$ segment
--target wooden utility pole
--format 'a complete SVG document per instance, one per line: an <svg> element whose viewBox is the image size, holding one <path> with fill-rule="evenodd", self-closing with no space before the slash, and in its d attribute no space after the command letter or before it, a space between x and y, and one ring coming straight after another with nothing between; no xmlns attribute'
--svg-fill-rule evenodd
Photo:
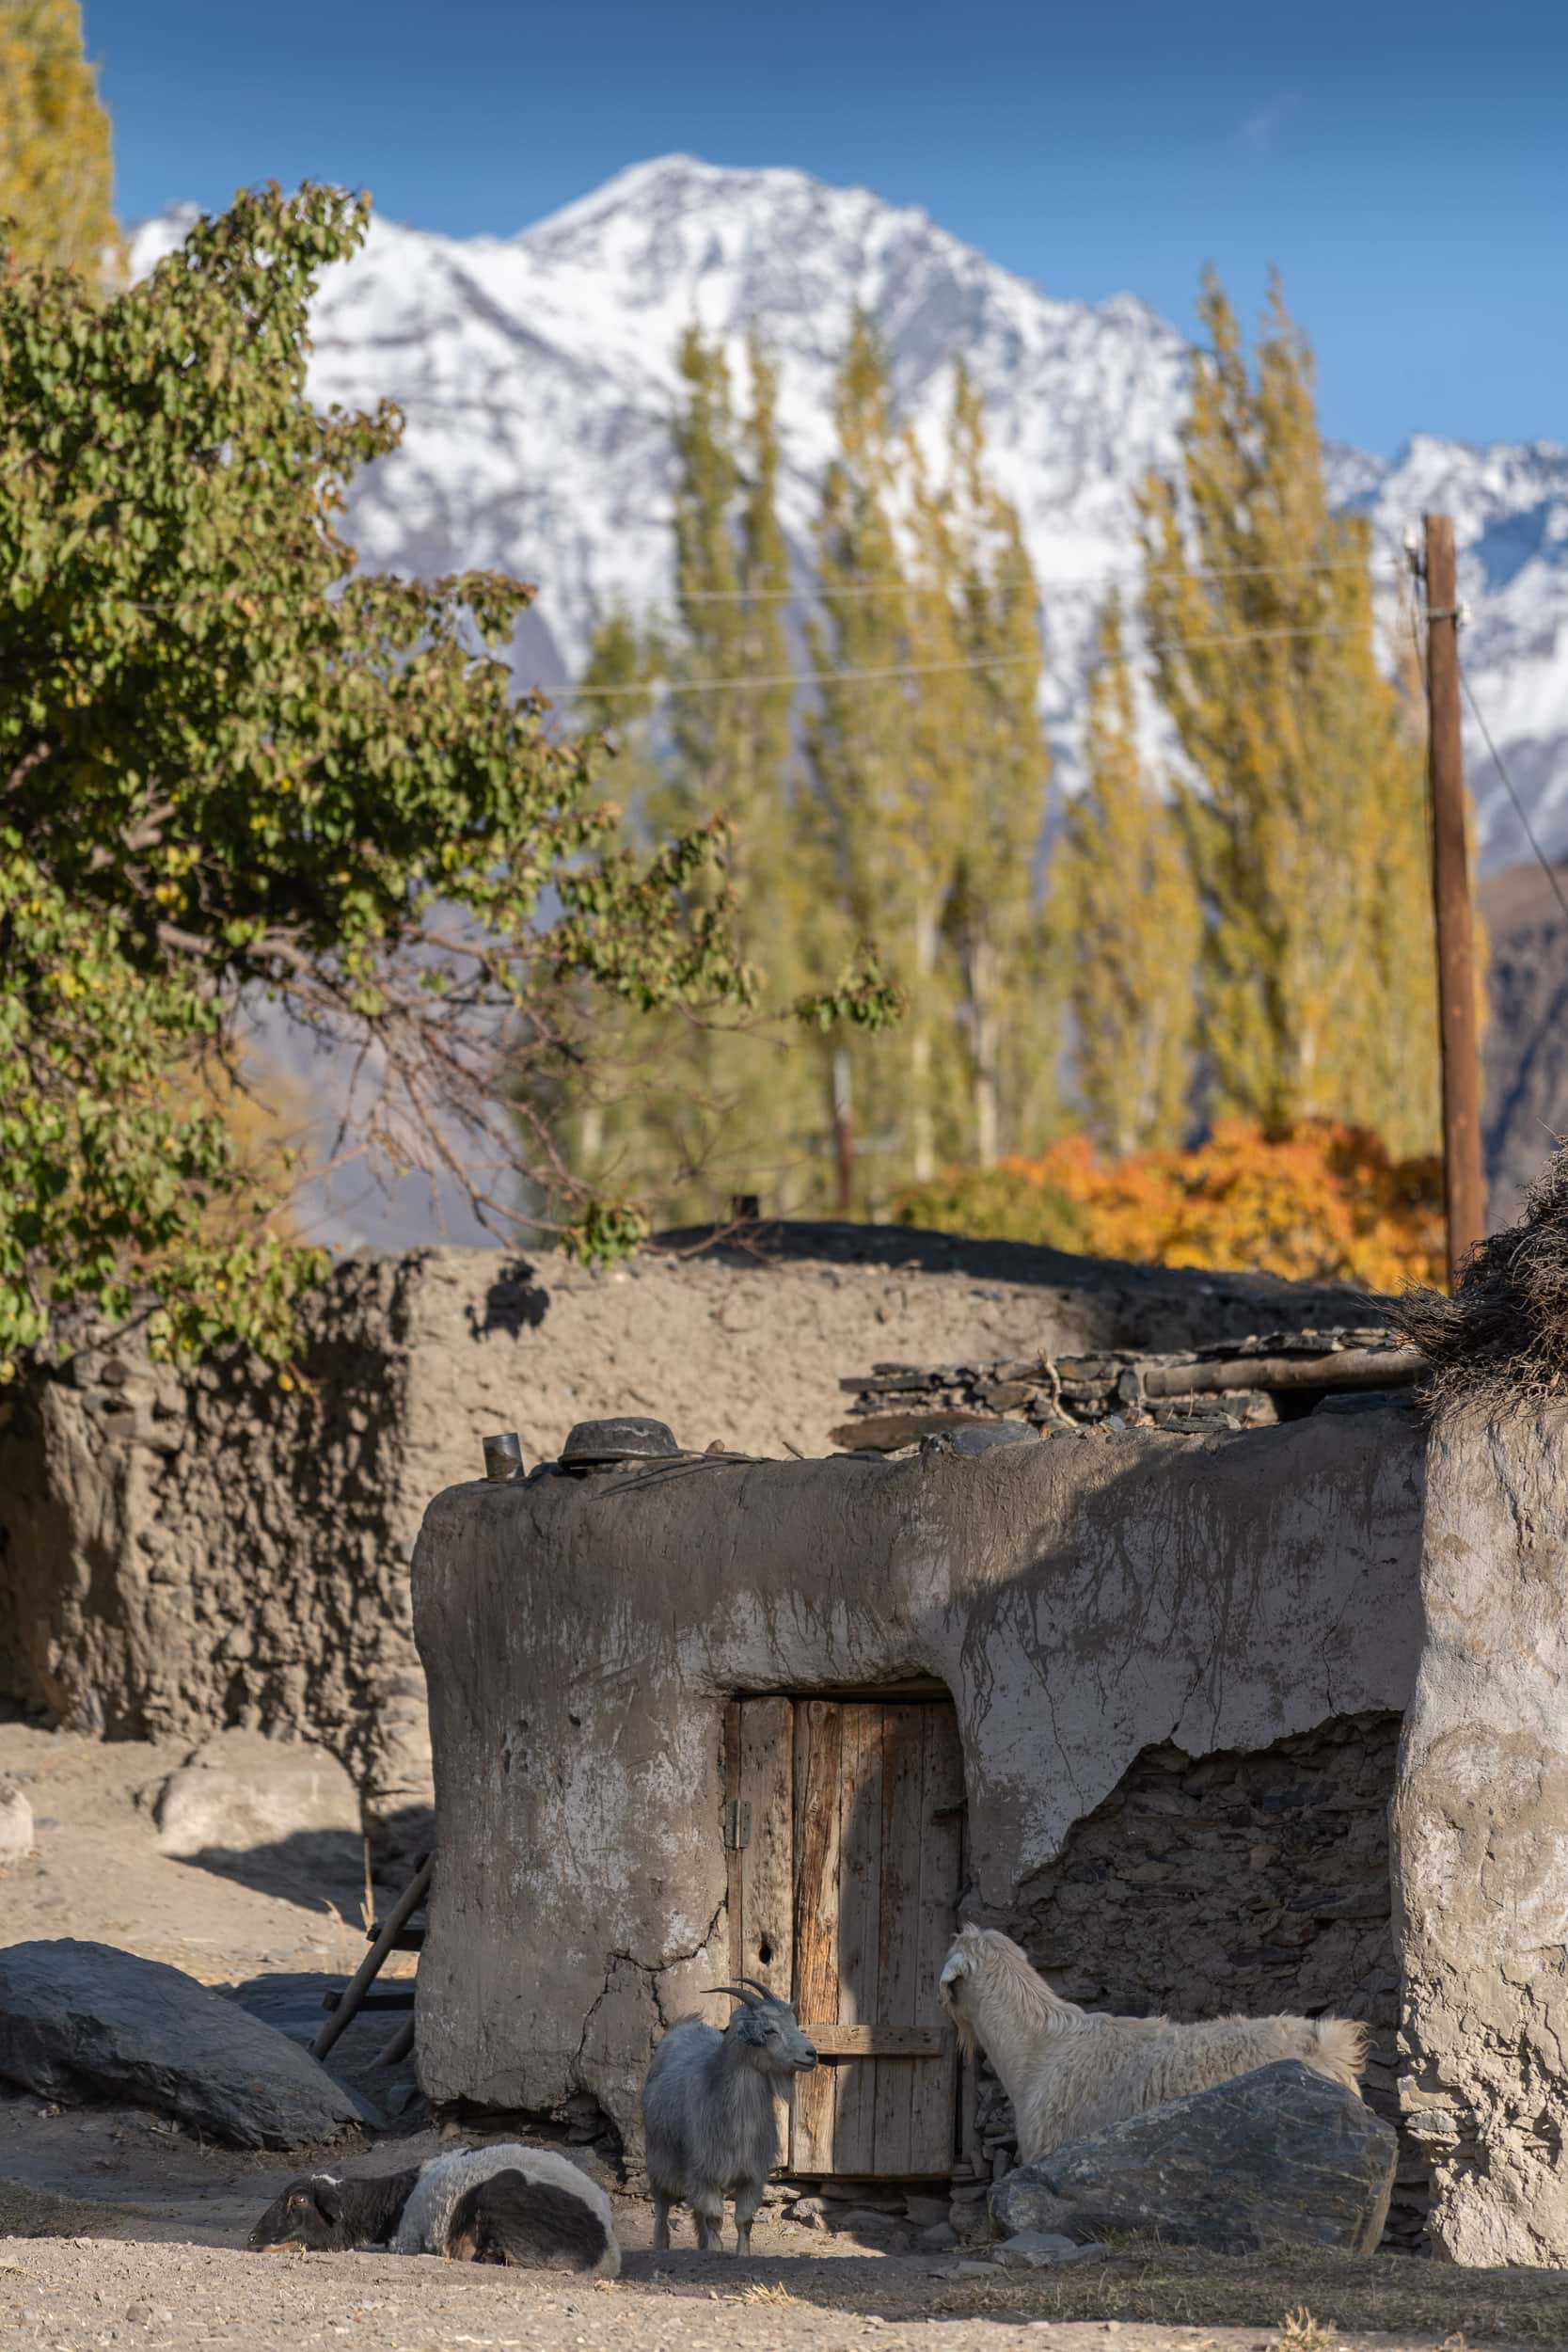
<svg viewBox="0 0 1568 2352"><path fill-rule="evenodd" d="M1479 1045L1474 931L1466 833L1458 653L1457 575L1452 520L1445 515L1424 516L1429 768L1440 1039L1448 1259L1450 1292L1471 1249L1483 1237L1486 1203L1481 1148Z"/></svg>

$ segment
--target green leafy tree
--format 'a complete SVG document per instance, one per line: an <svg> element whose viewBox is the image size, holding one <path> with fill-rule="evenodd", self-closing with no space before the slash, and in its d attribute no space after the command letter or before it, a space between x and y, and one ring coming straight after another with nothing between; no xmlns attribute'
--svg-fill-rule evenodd
<svg viewBox="0 0 1568 2352"><path fill-rule="evenodd" d="M358 244L367 208L339 192L245 194L140 284L102 304L78 275L21 267L8 254L0 274L0 1370L44 1343L74 1304L121 1317L150 1294L152 1341L165 1351L242 1338L279 1359L288 1351L292 1300L313 1263L274 1235L213 1234L212 1209L247 1183L233 1136L214 1112L171 1099L170 1066L207 1056L232 1064L242 1007L260 994L359 1057L373 1091L363 1114L369 1147L395 1166L466 1170L480 1200L494 1200L484 1150L502 1151L493 1071L497 1028L510 1022L524 1072L546 1073L584 1046L552 1019L562 983L635 1010L750 997L750 981L711 881L723 834L706 826L636 855L619 843L585 746L552 737L537 702L514 700L503 651L529 590L494 574L435 582L359 576L337 526L352 470L396 444L397 413L318 415L305 397L308 304L317 274ZM554 1161L548 1121L524 1108L521 1149L506 1128L507 1162L562 1200L576 1247L611 1249L636 1231L635 1210L601 1200Z"/></svg>
<svg viewBox="0 0 1568 2352"><path fill-rule="evenodd" d="M96 289L118 273L121 258L118 230L113 217L110 130L84 49L79 0L0 0L0 220L10 220L12 262L72 268Z"/></svg>
<svg viewBox="0 0 1568 2352"><path fill-rule="evenodd" d="M1097 663L1090 678L1085 739L1085 785L1067 808L1052 867L1053 930L1070 972L1068 993L1074 1026L1073 1069L1089 1132L1101 1151L1116 1161L1150 1147L1171 1148L1182 1141L1193 1067L1196 970L1202 932L1201 913L1177 817L1143 775L1120 608L1113 597L1101 620Z"/></svg>
<svg viewBox="0 0 1568 2352"><path fill-rule="evenodd" d="M1210 277L1200 305L1210 346L1197 358L1179 479L1150 483L1144 501L1145 607L1161 694L1196 782L1180 802L1206 914L1202 1040L1216 1111L1258 1119L1272 1136L1308 1117L1333 1117L1376 1131L1400 1153L1424 1149L1434 1131L1436 1093L1434 985L1429 896L1424 880L1421 750L1397 693L1375 662L1366 523L1331 515L1326 501L1308 351L1275 287L1252 372L1226 295Z"/></svg>

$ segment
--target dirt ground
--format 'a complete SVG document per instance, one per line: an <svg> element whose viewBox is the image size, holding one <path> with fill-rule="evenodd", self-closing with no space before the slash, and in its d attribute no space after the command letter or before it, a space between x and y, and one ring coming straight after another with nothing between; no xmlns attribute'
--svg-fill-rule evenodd
<svg viewBox="0 0 1568 2352"><path fill-rule="evenodd" d="M596 2346L600 2352L756 2352L877 2345L884 2352L1002 2352L1024 2344L1055 2352L1226 2352L1277 2344L1285 2352L1568 2344L1568 2274L1465 2272L1392 2256L1359 2262L1312 2252L1291 2261L1227 2262L1144 2245L1054 2274L966 2276L958 2255L897 2255L780 2220L759 2226L751 2261L698 2256L690 2238L656 2257L644 2202L619 2201L625 2272L615 2284L578 2286L553 2277L372 2256L252 2256L242 2250L248 2227L284 2181L326 2153L249 2156L213 2147L150 2113L59 2107L32 2096L0 2096L0 2344L8 2352L76 2352L103 2344L286 2352L359 2343L379 2352L526 2352ZM221 1870L157 1853L150 1798L186 1751L180 1743L100 1742L0 1723L0 1775L21 1780L35 1809L39 1851L0 1875L0 1940L74 1934L171 1962L307 2038L328 1991L363 1953L362 1884L324 1885L277 1851L226 1859ZM331 2061L388 2116L388 2130L332 2155L344 2170L389 2170L440 2145L408 2071L376 2063L396 2019L382 2015L355 2025Z"/></svg>

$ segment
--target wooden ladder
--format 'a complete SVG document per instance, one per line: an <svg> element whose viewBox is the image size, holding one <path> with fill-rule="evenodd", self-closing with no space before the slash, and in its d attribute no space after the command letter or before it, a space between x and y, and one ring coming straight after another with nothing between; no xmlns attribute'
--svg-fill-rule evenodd
<svg viewBox="0 0 1568 2352"><path fill-rule="evenodd" d="M434 1853L427 1853L384 1922L372 1922L366 1931L371 1947L356 1973L335 2000L328 1994L330 2013L311 2045L312 2056L320 2062L361 2009L414 2010L415 1982L374 1994L370 1990L391 1950L422 1950L426 1929L410 1923L427 1896L433 1875ZM409 2054L414 2042L414 2017L410 2012L376 2058L377 2065L395 2064Z"/></svg>

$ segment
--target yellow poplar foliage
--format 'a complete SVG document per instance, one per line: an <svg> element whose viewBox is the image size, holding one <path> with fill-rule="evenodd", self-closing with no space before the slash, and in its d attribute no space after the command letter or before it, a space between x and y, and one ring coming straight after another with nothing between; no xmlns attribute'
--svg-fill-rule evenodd
<svg viewBox="0 0 1568 2352"><path fill-rule="evenodd" d="M1052 928L1070 974L1068 995L1074 1025L1073 1076L1095 1143L1117 1158L1144 1147L1173 1145L1188 1125L1187 1099L1193 1074L1196 972L1202 930L1201 910L1175 814L1143 775L1137 742L1132 688L1119 608L1114 598L1102 618L1098 662L1089 685L1085 743L1085 786L1068 804L1052 866Z"/></svg>
<svg viewBox="0 0 1568 2352"><path fill-rule="evenodd" d="M1422 746L1404 702L1375 661L1367 526L1328 510L1308 350L1275 288L1251 370L1230 308L1212 277L1200 305L1210 346L1197 359L1178 480L1151 482L1143 500L1147 621L1160 692L1194 780L1180 803L1206 914L1202 1044L1216 1112L1255 1119L1276 1136L1308 1117L1346 1119L1382 1134L1396 1152L1429 1149L1436 1134L1435 977L1425 844Z"/></svg>
<svg viewBox="0 0 1568 2352"><path fill-rule="evenodd" d="M1330 1121L1306 1120L1272 1140L1254 1123L1233 1120L1220 1123L1196 1151L1150 1151L1101 1165L1087 1136L1064 1138L1035 1158L1011 1157L991 1172L962 1172L901 1196L898 1221L975 1235L1032 1241L1144 1263L1274 1274L1286 1279L1342 1281L1383 1293L1444 1281L1441 1162L1428 1157L1394 1160L1376 1135Z"/></svg>
<svg viewBox="0 0 1568 2352"><path fill-rule="evenodd" d="M79 0L0 0L0 220L11 219L10 252L14 262L71 268L92 283L114 278L121 262L119 234L112 214L112 172L109 122L97 95L95 73L85 56Z"/></svg>

